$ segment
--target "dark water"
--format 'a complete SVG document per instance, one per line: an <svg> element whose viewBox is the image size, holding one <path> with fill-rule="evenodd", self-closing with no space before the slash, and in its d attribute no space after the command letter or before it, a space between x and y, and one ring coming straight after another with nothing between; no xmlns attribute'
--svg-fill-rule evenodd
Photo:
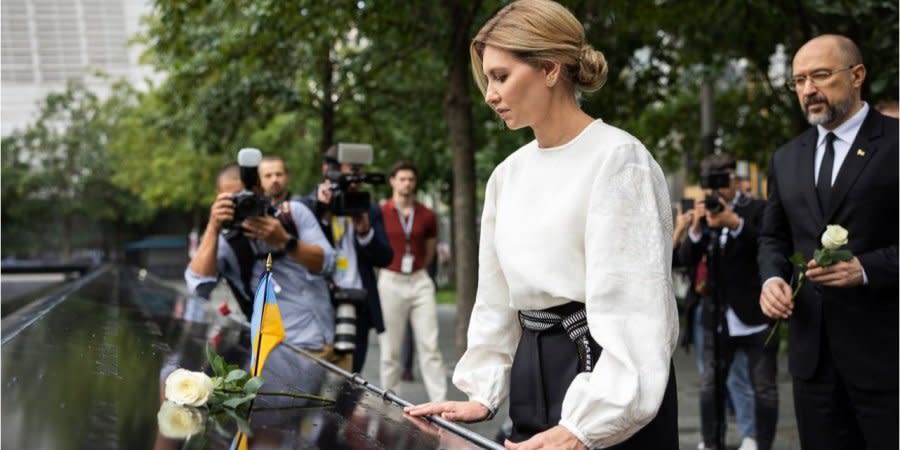
<svg viewBox="0 0 900 450"><path fill-rule="evenodd" d="M244 364L248 357L248 333L238 323L224 321L203 301L187 298L128 269L110 268L80 288L9 340L7 336L20 311L3 320L4 343L2 347L2 449L130 449L229 448L238 425L227 417L208 417L199 410L203 431L186 441L161 435L156 417L163 399L163 380L173 370L179 367L210 372L203 350L209 341L230 363ZM249 448L396 449L477 448L452 433L423 422L415 422L403 417L401 408L325 369L284 346L274 350L266 365L264 392L309 392L335 399L334 405L323 407L292 397L259 396L249 421L253 432Z"/></svg>

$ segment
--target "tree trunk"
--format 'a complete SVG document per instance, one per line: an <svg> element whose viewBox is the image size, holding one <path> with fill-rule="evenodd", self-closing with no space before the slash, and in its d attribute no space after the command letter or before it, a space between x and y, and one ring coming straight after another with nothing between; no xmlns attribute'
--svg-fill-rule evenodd
<svg viewBox="0 0 900 450"><path fill-rule="evenodd" d="M471 24L480 2L476 2L470 11L458 2L454 2L449 11L451 20L450 29L454 31L450 47L448 89L444 102L445 113L453 156L453 250L455 258L455 280L457 296L457 312L456 349L459 357L467 348L467 332L475 297L477 278L477 241L475 225L475 173L471 102L469 92L470 87L468 43Z"/></svg>
<svg viewBox="0 0 900 450"><path fill-rule="evenodd" d="M334 144L335 124L335 106L332 96L334 92L333 67L333 63L330 58L331 46L330 42L320 49L319 58L319 74L321 86L321 108L320 112L322 124L322 131L319 145L320 155L324 153L330 146Z"/></svg>

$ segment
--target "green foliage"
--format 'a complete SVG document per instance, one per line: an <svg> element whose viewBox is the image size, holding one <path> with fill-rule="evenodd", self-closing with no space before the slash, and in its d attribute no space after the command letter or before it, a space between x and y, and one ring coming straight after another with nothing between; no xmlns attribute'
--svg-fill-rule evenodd
<svg viewBox="0 0 900 450"><path fill-rule="evenodd" d="M221 412L225 410L233 410L238 417L246 417L248 412L247 407L256 396L259 388L264 382L261 376L251 377L249 373L235 365L226 363L223 357L214 352L207 342L206 349L207 359L216 375L212 378L214 391L208 402L208 406L211 413Z"/></svg>
<svg viewBox="0 0 900 450"><path fill-rule="evenodd" d="M814 251L813 257L819 267L826 267L836 263L849 261L853 259L853 254L848 250L830 250L826 248L821 248Z"/></svg>
<svg viewBox="0 0 900 450"><path fill-rule="evenodd" d="M289 186L294 193L306 193L320 177L320 151L337 141L372 143L377 152L373 170L386 170L396 159L413 159L419 167L421 185L438 189L449 203L452 181L452 155L445 114L452 43L461 36L449 23L470 24L471 35L506 1L497 0L340 2L334 1L241 1L156 0L137 40L148 48L142 59L166 76L164 81L143 93L119 82L105 102L75 83L64 92L46 97L36 123L2 140L2 218L5 226L4 255L23 247L43 224L55 223L56 236L65 228L93 229L96 222L117 230L151 221L160 211L205 212L214 197L214 178L220 165L234 161L238 148L253 146L284 158L292 177ZM669 171L701 158L699 87L704 80L714 81L718 148L765 167L773 150L806 126L794 94L782 88L792 54L809 38L828 31L846 34L860 45L869 72L862 96L870 102L895 97L898 90L898 4L871 0L852 3L818 0L782 3L765 1L563 0L585 26L588 43L605 52L610 74L605 88L581 100L585 111L637 136ZM477 182L483 184L497 163L534 137L529 130L509 131L495 116L472 83L470 102Z"/></svg>
<svg viewBox="0 0 900 450"><path fill-rule="evenodd" d="M795 94L783 88L784 76L789 73L792 54L810 38L823 33L846 34L860 46L869 72L862 97L871 102L896 97L898 89L897 35L898 31L898 5L879 1L855 2L852 7L840 2L817 0L783 3L763 1L658 1L606 2L583 0L565 2L577 16L584 20L589 43L605 52L610 70L607 86L598 93L585 99L583 106L590 113L631 132L644 142L667 169L683 166L685 154L695 162L701 158L699 87L704 79L715 80L718 148L765 167L774 149L808 126L802 118Z"/></svg>
<svg viewBox="0 0 900 450"><path fill-rule="evenodd" d="M124 228L147 217L146 212L131 194L115 186L109 178L114 168L105 151L111 127L103 110L104 104L80 83L70 82L64 91L51 93L40 104L37 119L33 124L4 138L2 142L3 222L7 229L3 242L3 254L30 253L60 248L64 258L68 257L72 248L72 233L75 228L92 230L93 247L113 247L110 236L120 235Z"/></svg>

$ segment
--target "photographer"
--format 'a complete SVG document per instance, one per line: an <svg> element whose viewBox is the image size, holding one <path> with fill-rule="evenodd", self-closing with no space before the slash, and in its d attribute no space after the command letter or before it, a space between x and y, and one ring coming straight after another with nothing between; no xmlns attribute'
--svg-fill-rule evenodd
<svg viewBox="0 0 900 450"><path fill-rule="evenodd" d="M277 206L288 200L301 200L300 196L294 196L288 189L288 185L290 177L282 157L274 155L268 155L262 158L258 169L261 186L266 196L269 197L273 206Z"/></svg>
<svg viewBox="0 0 900 450"><path fill-rule="evenodd" d="M767 450L771 448L777 419L776 359L778 344L777 338L764 347L771 328L771 321L763 315L758 304L760 285L757 262L757 236L766 202L747 197L739 191L734 175L735 162L729 155L715 154L706 157L701 163L701 182L707 198L696 202L688 235L678 250L681 261L689 267L695 267L704 257L707 262L707 279L698 283L704 286L701 293L703 336L703 369L701 373L701 424L705 447L713 449L720 436L724 436L724 389L716 393L716 367L721 367L720 377L728 373L737 350L743 350L748 357L750 378L754 394L756 433L755 439L759 449ZM721 330L723 337L716 343L716 330ZM751 448L753 443L744 443Z"/></svg>
<svg viewBox="0 0 900 450"><path fill-rule="evenodd" d="M369 201L356 205L352 213L344 216L344 202L336 203L336 198L361 193L357 179L367 179L364 168L371 160L371 146L362 159L349 158L343 162L338 150L341 143L325 151L322 167L323 181L314 191L300 200L314 212L323 233L336 253L336 269L330 280L333 295L361 292L365 297L351 309L338 303L337 308L346 308L338 314L339 327L344 319L344 311L355 316L352 341L349 335L340 332L337 339L347 339L341 344L353 354L352 372L361 372L365 361L368 347L369 330L374 327L378 333L384 332L384 324L374 268L387 266L394 256L385 233L382 215L379 206ZM342 181L353 180L341 187Z"/></svg>
<svg viewBox="0 0 900 450"><path fill-rule="evenodd" d="M334 353L334 311L330 304L327 286L321 274L330 273L334 267L334 253L319 229L311 212L298 202L291 202L290 219L283 220L268 214L243 217L247 198L252 203L262 203L264 213L269 200L251 191L259 185L247 182L245 174L256 173L256 163L248 166L231 164L224 167L217 176L217 197L210 209L210 218L197 251L185 271L185 278L189 292L207 298L221 276L225 278L249 320L252 309L253 290L264 270L265 257L270 251L275 259L272 271L287 342L318 353L321 358L349 368L349 358L342 358Z"/></svg>

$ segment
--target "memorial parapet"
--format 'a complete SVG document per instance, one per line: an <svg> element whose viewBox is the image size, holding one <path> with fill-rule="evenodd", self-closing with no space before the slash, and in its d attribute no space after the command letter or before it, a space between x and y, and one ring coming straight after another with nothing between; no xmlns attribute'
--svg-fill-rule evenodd
<svg viewBox="0 0 900 450"><path fill-rule="evenodd" d="M106 266L75 282L70 290L45 302L37 302L3 319L2 370L2 448L92 449L107 448L138 449L176 449L185 447L185 440L164 436L160 425L165 379L176 368L212 373L204 353L208 343L230 363L245 365L249 358L249 334L245 324L225 319L204 300L188 297L130 268ZM263 375L266 381L260 392L305 392L335 400L327 406L312 401L283 396L258 395L248 421L252 433L249 448L395 449L468 448L502 448L460 426L437 420L435 424L403 416L401 399L294 348L281 344L268 358ZM200 410L200 432L186 441L189 448L228 449L239 427L235 421L207 415Z"/></svg>

